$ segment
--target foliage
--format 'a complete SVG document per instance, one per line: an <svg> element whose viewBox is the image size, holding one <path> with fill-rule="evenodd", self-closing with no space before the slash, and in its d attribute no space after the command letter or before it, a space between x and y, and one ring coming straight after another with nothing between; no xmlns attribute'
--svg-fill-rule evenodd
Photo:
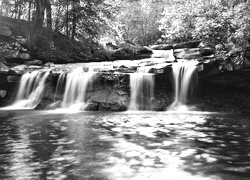
<svg viewBox="0 0 250 180"><path fill-rule="evenodd" d="M120 12L118 16L118 21L120 22L121 26L122 34L123 38L126 42L143 45L147 45L152 44L161 36L161 32L158 29L159 24L158 21L160 17L160 15L163 11L163 8L165 3L164 1L148 0L133 0L131 1L127 0L127 1L120 4Z"/></svg>
<svg viewBox="0 0 250 180"><path fill-rule="evenodd" d="M213 44L217 44L221 43L225 48L231 48L229 46L243 46L247 44L247 40L250 36L249 30L250 22L250 5L247 3L240 3L236 1L208 0L209 1L197 0L191 0L187 1L183 0L173 0L165 9L162 17L160 21L160 29L164 34L165 38L169 40L184 41L194 39L202 39L209 42Z"/></svg>

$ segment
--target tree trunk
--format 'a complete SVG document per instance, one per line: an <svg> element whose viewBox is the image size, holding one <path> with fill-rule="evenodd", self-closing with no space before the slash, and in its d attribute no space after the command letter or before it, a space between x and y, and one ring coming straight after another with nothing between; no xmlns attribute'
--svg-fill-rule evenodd
<svg viewBox="0 0 250 180"><path fill-rule="evenodd" d="M68 25L69 21L69 7L68 0L67 0L66 9L66 34L69 38L69 23Z"/></svg>
<svg viewBox="0 0 250 180"><path fill-rule="evenodd" d="M72 13L73 11L72 25L72 29L71 40L74 40L75 37L76 27L77 20L76 15L77 17L76 12L76 5L74 1L73 2L73 9Z"/></svg>
<svg viewBox="0 0 250 180"><path fill-rule="evenodd" d="M31 3L32 0L29 0L29 4L28 13L28 20L30 23L31 19L31 5L32 1Z"/></svg>
<svg viewBox="0 0 250 180"><path fill-rule="evenodd" d="M47 25L47 34L51 41L52 26L52 17L51 13L52 15L51 10L51 5L50 0L47 0L46 3L46 11Z"/></svg>
<svg viewBox="0 0 250 180"><path fill-rule="evenodd" d="M57 32L59 31L59 26L60 18L59 20L60 16L61 6L59 5L57 12L56 21L55 19L55 24L54 31Z"/></svg>
<svg viewBox="0 0 250 180"><path fill-rule="evenodd" d="M18 0L15 0L15 7L14 11L15 15L15 19L17 19L18 9Z"/></svg>
<svg viewBox="0 0 250 180"><path fill-rule="evenodd" d="M46 0L36 0L35 2L36 6L35 19L33 24L32 29L29 36L29 49L32 54L35 54L37 41L38 37L39 36L41 32L44 19L44 14L45 10Z"/></svg>

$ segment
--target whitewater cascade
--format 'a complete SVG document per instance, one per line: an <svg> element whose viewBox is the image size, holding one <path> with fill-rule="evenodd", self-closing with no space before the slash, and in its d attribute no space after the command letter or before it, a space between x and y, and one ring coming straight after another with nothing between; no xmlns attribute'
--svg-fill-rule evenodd
<svg viewBox="0 0 250 180"><path fill-rule="evenodd" d="M195 61L195 63L191 61L192 62L181 62L177 63L172 66L173 72L174 87L175 91L174 101L169 108L169 110L180 110L180 111L189 109L187 105L190 99L188 98L192 98L194 96L194 92L197 85L196 67L197 63Z"/></svg>
<svg viewBox="0 0 250 180"><path fill-rule="evenodd" d="M136 73L132 73L131 72L130 77L130 102L128 109L128 110L132 111L143 110L152 110L152 101L154 97L154 75L147 72L150 70L146 68L139 68Z"/></svg>
<svg viewBox="0 0 250 180"><path fill-rule="evenodd" d="M86 103L86 96L88 89L89 88L90 88L93 82L93 77L94 79L95 72L91 71L85 72L82 67L79 67L68 73L66 79L66 83L64 95L63 94L62 108L65 108L76 111L79 110L84 110L87 104Z"/></svg>
<svg viewBox="0 0 250 180"><path fill-rule="evenodd" d="M46 80L49 74L49 72L37 71L33 71L32 73L28 72L23 75L21 79L15 101L11 106L6 107L6 109L33 109L39 104L42 99Z"/></svg>
<svg viewBox="0 0 250 180"><path fill-rule="evenodd" d="M65 72L64 72L60 74L57 82L55 93L54 97L54 101L55 101L63 94L64 90L65 82L67 73Z"/></svg>

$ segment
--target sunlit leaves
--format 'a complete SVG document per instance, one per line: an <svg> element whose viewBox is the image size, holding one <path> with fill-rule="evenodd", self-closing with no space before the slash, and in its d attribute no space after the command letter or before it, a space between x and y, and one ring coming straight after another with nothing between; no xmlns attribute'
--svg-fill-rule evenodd
<svg viewBox="0 0 250 180"><path fill-rule="evenodd" d="M195 0L184 1L180 0L175 0L166 7L162 19L158 22L160 22L160 30L164 32L165 37L170 40L172 39L177 40L199 39L203 39L210 42L214 44L220 43L225 44L234 39L234 43L240 45L244 45L246 41L250 36L249 30L250 28L250 10L249 4L243 3L238 3L235 1L207 0L209 1Z"/></svg>

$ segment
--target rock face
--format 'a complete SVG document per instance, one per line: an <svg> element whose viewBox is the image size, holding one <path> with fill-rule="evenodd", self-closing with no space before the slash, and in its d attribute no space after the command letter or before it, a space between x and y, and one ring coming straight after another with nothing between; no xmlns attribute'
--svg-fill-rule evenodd
<svg viewBox="0 0 250 180"><path fill-rule="evenodd" d="M173 49L177 49L192 48L197 48L201 42L202 41L189 41L191 42L186 42L175 44L173 45Z"/></svg>
<svg viewBox="0 0 250 180"><path fill-rule="evenodd" d="M1 36L5 36L8 37L12 35L12 31L8 28L5 26L0 26L0 34Z"/></svg>
<svg viewBox="0 0 250 180"><path fill-rule="evenodd" d="M150 47L152 50L169 50L173 49L173 45L169 44L161 44L157 45L154 45Z"/></svg>
<svg viewBox="0 0 250 180"><path fill-rule="evenodd" d="M130 77L129 73L135 73L142 69L146 72L153 73L155 74L155 95L153 99L151 99L151 106L152 110L161 111L165 111L168 106L173 102L173 97L172 66L179 61L193 61L197 62L197 72L201 82L201 89L206 89L206 78L212 75L220 74L223 67L224 59L219 58L213 53L214 51L213 47L204 45L196 47L166 50L151 50L150 48L144 47L137 51L133 50L133 54L134 52L151 55L151 58L138 60L131 60L108 62L89 63L67 64L57 65L59 64L48 63L42 66L40 60L28 61L23 65L19 65L9 68L2 63L2 73L0 73L0 87L6 87L4 88L0 88L1 104L5 99L10 101L13 97L14 89L20 80L22 74L28 71L41 70L49 70L50 74L47 80L46 85L45 93L42 101L37 108L53 108L60 107L63 98L62 94L55 98L55 92L60 73L68 72L78 67L82 67L86 71L92 69L98 72L92 89L87 92L86 100L88 103L87 110L114 111L122 111L127 110L130 100ZM243 52L241 51L231 52L229 57L237 56ZM211 107L211 102L203 96L201 104L205 101ZM209 91L203 91L205 94L210 97ZM220 98L215 95L219 100ZM183 47L183 45L178 47ZM47 106L53 104L49 107Z"/></svg>
<svg viewBox="0 0 250 180"><path fill-rule="evenodd" d="M198 59L202 57L202 53L201 53L199 48L186 48L182 49L175 49L174 51L174 55L176 58L177 59L188 59L186 60L194 59Z"/></svg>

